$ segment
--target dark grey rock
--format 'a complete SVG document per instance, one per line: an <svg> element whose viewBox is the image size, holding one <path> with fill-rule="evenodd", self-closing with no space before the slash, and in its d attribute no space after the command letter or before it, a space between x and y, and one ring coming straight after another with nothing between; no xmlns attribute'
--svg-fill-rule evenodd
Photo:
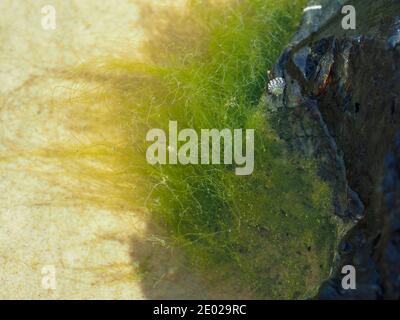
<svg viewBox="0 0 400 320"><path fill-rule="evenodd" d="M335 213L348 227L355 225L347 234L340 245L332 277L322 286L318 297L322 299L400 299L400 137L395 138L400 128L400 0L355 0L350 2L357 10L357 30L343 30L341 24L342 16L341 7L349 1L310 1L310 5L319 3L324 8L305 13L299 30L288 47L282 54L274 69L274 74L286 80L286 90L281 100L274 102L283 106L271 115L277 118L275 130L289 143L291 150L317 159L320 164L319 175L333 187ZM341 286L341 267L347 264L354 265L357 271L357 290L343 290Z"/></svg>

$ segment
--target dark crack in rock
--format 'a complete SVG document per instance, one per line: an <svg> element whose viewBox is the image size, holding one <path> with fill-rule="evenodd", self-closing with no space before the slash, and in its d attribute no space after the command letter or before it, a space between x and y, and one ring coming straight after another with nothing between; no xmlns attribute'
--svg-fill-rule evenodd
<svg viewBox="0 0 400 320"><path fill-rule="evenodd" d="M296 152L318 159L320 166L319 175L333 186L335 213L347 226L353 226L343 239L338 249L337 259L330 278L321 287L318 299L398 299L400 295L400 194L399 171L400 137L395 144L395 137L400 127L400 0L366 0L344 1L322 0L309 3L322 5L322 10L314 10L305 13L300 29L289 46L282 54L274 70L274 75L283 77L287 84L284 95L276 103L283 106L273 113L277 130ZM342 6L349 3L357 9L357 30L343 30L341 22L344 16L341 12ZM342 276L341 269L345 265L353 265L357 272L357 290L344 290L341 285ZM392 149L397 152L386 158Z"/></svg>

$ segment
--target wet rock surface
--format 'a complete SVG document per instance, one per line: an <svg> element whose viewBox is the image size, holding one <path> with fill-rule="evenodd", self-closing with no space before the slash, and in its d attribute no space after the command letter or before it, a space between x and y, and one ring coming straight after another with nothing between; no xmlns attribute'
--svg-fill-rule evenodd
<svg viewBox="0 0 400 320"><path fill-rule="evenodd" d="M318 299L400 299L400 137L395 135L400 131L400 0L365 0L351 1L357 12L357 28L353 30L343 30L341 9L348 1L331 0L326 1L314 1L310 4L322 4L322 10L311 10L305 13L301 28L280 58L274 70L274 76L285 78L286 84L285 94L275 103L282 106L273 112L277 130L296 152L318 159L320 166L319 175L333 187L335 213L343 222L344 232L351 228L341 242L332 276L321 288ZM357 272L357 290L343 290L341 284L342 279L341 268L345 265L353 265Z"/></svg>

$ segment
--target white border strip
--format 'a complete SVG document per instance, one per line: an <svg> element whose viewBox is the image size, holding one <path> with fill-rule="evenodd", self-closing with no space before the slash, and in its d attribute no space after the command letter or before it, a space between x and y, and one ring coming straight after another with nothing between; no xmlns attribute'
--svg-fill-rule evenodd
<svg viewBox="0 0 400 320"><path fill-rule="evenodd" d="M321 10L322 8L322 6L320 5L316 5L312 6L309 6L304 9L303 12L306 12L312 10Z"/></svg>

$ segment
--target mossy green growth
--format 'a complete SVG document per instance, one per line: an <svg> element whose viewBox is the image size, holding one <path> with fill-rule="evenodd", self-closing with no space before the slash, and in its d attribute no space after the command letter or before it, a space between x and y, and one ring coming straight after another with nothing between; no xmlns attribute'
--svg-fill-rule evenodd
<svg viewBox="0 0 400 320"><path fill-rule="evenodd" d="M203 274L210 283L226 283L254 298L289 299L311 297L322 281L328 277L337 239L337 226L332 218L331 191L316 175L316 163L286 153L285 145L270 128L263 103L259 103L267 80L267 73L298 25L306 0L246 0L221 2L190 1L183 11L158 12L158 16L143 22L149 38L143 48L143 59L140 63L126 58L109 60L106 66L108 82L106 91L111 102L118 107L119 112L113 120L123 124L129 144L123 151L126 164L137 182L135 192L137 202L145 205L155 219L166 231L170 244L185 249L192 268ZM173 165L153 166L147 163L145 135L150 128L163 128L167 133L169 120L177 121L179 128L192 128L198 130L205 128L255 129L255 169L251 176L236 176L231 165Z"/></svg>

